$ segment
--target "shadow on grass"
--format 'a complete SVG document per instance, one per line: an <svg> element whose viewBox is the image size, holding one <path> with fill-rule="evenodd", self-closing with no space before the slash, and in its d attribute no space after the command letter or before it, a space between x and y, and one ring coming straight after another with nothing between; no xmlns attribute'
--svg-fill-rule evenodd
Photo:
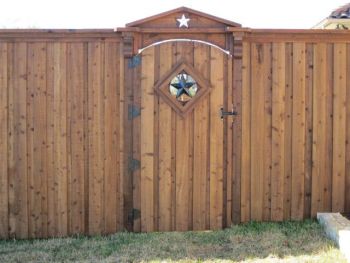
<svg viewBox="0 0 350 263"><path fill-rule="evenodd" d="M105 237L82 237L40 240L14 241L0 241L0 262L21 262L25 261L46 262L58 262L81 261L94 262L98 261L109 262L171 261L217 261L221 260L240 261L259 259L277 258L285 259L298 257L301 262L303 257L308 262L320 262L324 261L341 262L343 259L333 242L326 238L321 227L314 221L309 220L301 222L265 223L252 222L236 226L220 231L194 232L185 232L138 234L125 232Z"/></svg>

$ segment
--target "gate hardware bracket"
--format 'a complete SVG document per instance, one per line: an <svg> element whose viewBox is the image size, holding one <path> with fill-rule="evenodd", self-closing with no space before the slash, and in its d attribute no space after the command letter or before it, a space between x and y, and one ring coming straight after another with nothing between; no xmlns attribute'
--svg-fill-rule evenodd
<svg viewBox="0 0 350 263"><path fill-rule="evenodd" d="M134 105L128 105L128 120L131 120L136 117L140 115L140 112L141 114L140 108Z"/></svg>
<svg viewBox="0 0 350 263"><path fill-rule="evenodd" d="M232 111L225 112L223 108L221 108L221 119L225 118L223 117L226 116L235 116L239 114L232 109Z"/></svg>
<svg viewBox="0 0 350 263"><path fill-rule="evenodd" d="M140 218L141 216L140 210L133 208L129 214L128 215L128 221L132 223L135 220Z"/></svg>
<svg viewBox="0 0 350 263"><path fill-rule="evenodd" d="M133 172L139 169L140 167L140 161L136 159L130 158L129 159L129 163L128 167L131 172Z"/></svg>
<svg viewBox="0 0 350 263"><path fill-rule="evenodd" d="M130 68L131 69L136 67L140 65L141 63L141 57L140 55L136 55L134 56L129 60L128 64L128 68Z"/></svg>

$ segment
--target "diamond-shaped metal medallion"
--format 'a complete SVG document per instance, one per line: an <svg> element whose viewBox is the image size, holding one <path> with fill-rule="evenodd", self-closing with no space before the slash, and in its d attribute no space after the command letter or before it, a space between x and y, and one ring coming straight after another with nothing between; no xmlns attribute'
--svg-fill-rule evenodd
<svg viewBox="0 0 350 263"><path fill-rule="evenodd" d="M196 103L204 96L210 92L210 83L195 69L189 64L184 61L181 61L169 72L158 81L155 86L155 90L176 112L182 116L185 116L186 113L195 107Z"/></svg>

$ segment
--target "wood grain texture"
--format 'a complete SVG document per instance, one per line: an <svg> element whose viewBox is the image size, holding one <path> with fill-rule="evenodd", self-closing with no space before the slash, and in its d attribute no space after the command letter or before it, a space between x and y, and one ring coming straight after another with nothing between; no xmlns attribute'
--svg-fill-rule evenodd
<svg viewBox="0 0 350 263"><path fill-rule="evenodd" d="M313 44L306 44L306 60L305 58L306 65L305 88L306 89L305 96L305 112L306 116L305 139L305 167L304 190L304 218L309 218L311 214L311 199L312 177L312 160L312 147L313 143L312 139L313 105L313 95L312 97L313 89Z"/></svg>
<svg viewBox="0 0 350 263"><path fill-rule="evenodd" d="M209 115L209 101L207 97L200 100L194 110L194 153L193 160L194 164L193 184L193 230L202 230L206 229L206 214L209 213L206 206L207 184L207 166L208 162L209 122L208 113ZM208 77L209 73L209 62L210 48L205 45L196 43L194 47L194 66L204 77Z"/></svg>
<svg viewBox="0 0 350 263"><path fill-rule="evenodd" d="M103 97L104 99L104 84L102 81L102 75L104 71L103 60L104 46L100 43L89 43L88 46L88 89L88 135L89 145L88 149L89 157L89 164L88 168L89 176L89 234L100 234L103 227L104 201L103 199L104 187L103 181L104 181L104 132L103 126L104 120Z"/></svg>
<svg viewBox="0 0 350 263"><path fill-rule="evenodd" d="M67 79L69 104L68 108L69 122L69 140L70 140L68 157L69 163L69 177L68 181L69 193L69 234L85 233L85 220L86 216L85 211L85 190L85 177L86 169L84 161L85 155L84 148L88 146L85 145L84 138L85 132L87 132L84 128L84 123L87 112L84 109L84 91L85 86L84 67L80 67L86 63L84 59L87 51L83 44L79 43L72 43L67 45L67 62L69 69L67 75Z"/></svg>
<svg viewBox="0 0 350 263"><path fill-rule="evenodd" d="M237 50L233 47L230 48L233 52L233 57L227 57L228 61L228 72L231 72L231 76L227 81L227 105L228 111L233 103L233 109L238 115L231 119L227 118L227 182L228 186L227 191L227 202L226 225L237 224L241 222L241 199L242 161L243 138L242 127L242 102L243 98L242 94L243 92L242 87L242 57L239 57L239 54L234 54ZM229 43L232 45L232 39ZM241 45L238 49L243 47Z"/></svg>
<svg viewBox="0 0 350 263"><path fill-rule="evenodd" d="M264 144L263 148L264 156L264 160L263 193L263 221L271 221L271 177L272 159L271 161L272 153L272 90L272 73L271 69L272 65L272 55L271 44L264 44L262 58L264 62L263 71L263 79L264 98L265 96L264 105L264 115L265 119L263 124L264 138Z"/></svg>
<svg viewBox="0 0 350 263"><path fill-rule="evenodd" d="M286 113L285 126L285 153L284 158L285 160L284 167L285 165L284 178L283 208L284 220L290 219L291 211L291 201L292 197L291 193L292 187L291 188L292 172L292 125L293 103L293 43L286 43L286 51L285 78L286 84L285 109Z"/></svg>
<svg viewBox="0 0 350 263"><path fill-rule="evenodd" d="M171 224L171 181L172 177L171 164L171 151L173 146L171 144L171 132L172 114L171 116L172 109L164 100L160 98L159 101L159 167L159 193L158 197L159 201L159 231L169 231L172 229ZM172 63L172 47L171 42L160 46L159 63L159 76L162 77L171 69Z"/></svg>
<svg viewBox="0 0 350 263"><path fill-rule="evenodd" d="M285 78L285 43L278 43L273 45L273 53L272 72L273 70L272 85L272 159L271 182L271 220L276 221L283 221L283 202L285 158L284 160L285 144Z"/></svg>
<svg viewBox="0 0 350 263"><path fill-rule="evenodd" d="M192 164L192 150L190 146L191 140L191 132L193 112L189 112L186 116L183 117L176 113L175 148L175 168L176 172L175 176L176 214L175 218L176 222L176 230L183 231L189 230L189 225L193 222L190 222L190 213L192 212L190 208L192 200L190 200L190 190L191 192L190 181L192 176L192 172L191 168ZM176 55L175 57L176 61L185 60L188 64L193 64L193 43L180 43L176 43Z"/></svg>
<svg viewBox="0 0 350 263"><path fill-rule="evenodd" d="M241 221L246 222L250 220L251 216L251 174L251 76L251 45L247 43L243 43L242 68L242 135L242 162L241 167L242 171L241 182Z"/></svg>
<svg viewBox="0 0 350 263"><path fill-rule="evenodd" d="M150 48L143 52L142 57L141 87L141 126L143 130L141 137L141 212L141 230L144 232L150 232L154 230L154 201L153 197L154 195L153 191L154 177L154 133L153 135L154 127L154 93L153 89L154 83L154 48Z"/></svg>
<svg viewBox="0 0 350 263"><path fill-rule="evenodd" d="M312 181L312 200L311 215L315 217L317 212L324 212L325 208L324 204L325 200L325 191L326 189L325 182L327 174L326 169L326 164L328 159L327 154L327 138L326 133L327 129L326 125L327 119L327 71L326 73L327 67L326 63L327 61L327 48L326 44L320 43L315 46L314 61L314 75L313 102L313 110L314 114L313 123L313 158Z"/></svg>
<svg viewBox="0 0 350 263"><path fill-rule="evenodd" d="M8 58L10 62L8 71L9 75L9 115L8 130L9 128L8 148L9 194L9 211L10 215L9 222L10 226L9 233L11 237L24 238L28 238L28 202L27 191L28 187L27 170L29 171L27 153L27 124L29 124L29 116L26 111L32 104L26 106L27 98L27 88L27 43L16 43L10 45L8 51L9 51Z"/></svg>
<svg viewBox="0 0 350 263"><path fill-rule="evenodd" d="M346 66L346 44L338 43L340 44L334 44L334 76L333 99L333 155L332 157L333 161L332 168L333 166L332 177L332 211L337 212L344 212L345 198L345 193L346 151L346 103L347 99L346 88L347 77Z"/></svg>
<svg viewBox="0 0 350 263"><path fill-rule="evenodd" d="M128 42L121 43L119 34L115 32L115 39L108 33L54 33L46 38L44 32L36 33L28 41L18 33L0 32L0 143L0 238L40 238L78 234L105 234L127 229L135 232L219 229L233 222L300 219L312 217L321 211L350 212L350 175L348 171L350 166L350 109L347 105L349 94L350 44L343 33L332 32L332 36L296 32L290 33L274 32L276 38L256 32L243 38L242 61L238 54L231 64L230 58L219 50L202 43L184 42L165 43L142 51L142 65L131 68L128 64L131 58L123 59ZM182 117L153 91L155 83L181 60L185 60L212 84L212 92L196 101L195 106ZM232 44L222 33L206 34L203 28L197 37L224 44L229 50ZM137 40L140 45L173 35L169 33L157 34L153 32L138 32L142 37ZM220 120L220 107L231 110L232 105L239 115L230 127L230 117ZM142 115L132 120L128 118L128 107L131 103L141 107ZM128 161L133 158L141 161L141 169L131 172Z"/></svg>
<svg viewBox="0 0 350 263"><path fill-rule="evenodd" d="M223 156L223 123L218 113L223 106L223 84L224 78L223 74L224 60L224 54L215 48L211 48L210 61L211 66L210 78L212 86L212 90L210 96L210 127L209 132L211 137L210 140L210 229L221 229L223 222Z"/></svg>
<svg viewBox="0 0 350 263"><path fill-rule="evenodd" d="M265 156L267 149L265 144L266 126L265 126L267 119L265 108L266 99L265 94L267 71L266 64L270 56L266 53L267 49L263 44L252 44L252 75L251 84L253 88L251 96L251 122L254 126L254 129L251 129L251 199L255 201L251 203L251 220L263 220L264 217L265 193L264 187L266 182L265 179L266 171L265 160L266 162Z"/></svg>
<svg viewBox="0 0 350 263"><path fill-rule="evenodd" d="M9 191L8 176L8 140L7 136L8 128L8 74L8 47L7 43L0 43L0 62L1 60L0 69L0 132L0 238L4 239L8 238L9 218L9 209L8 211L9 196L8 189Z"/></svg>
<svg viewBox="0 0 350 263"><path fill-rule="evenodd" d="M345 187L346 189L350 189L350 138L350 108L347 104L346 111L346 162ZM348 77L350 73L350 45L348 42L346 45L346 52L347 50L346 59L346 73ZM350 213L350 191L346 191L345 194L345 211L346 213ZM347 102L349 101L350 97L350 81L346 81L346 92Z"/></svg>
<svg viewBox="0 0 350 263"><path fill-rule="evenodd" d="M47 60L46 58L47 66L46 76L47 90L47 107L46 105L47 113L47 178L47 196L48 218L48 236L55 236L57 232L57 218L58 190L57 188L58 184L56 179L55 166L54 153L55 149L54 145L55 138L54 134L55 130L54 111L55 113L54 97L54 87L53 83L54 75L54 69L53 65L54 57L53 45L48 43L47 48Z"/></svg>
<svg viewBox="0 0 350 263"><path fill-rule="evenodd" d="M120 174L118 169L117 169L119 161L118 151L119 147L119 106L118 89L119 85L118 81L120 77L119 72L119 63L120 58L119 53L119 45L115 43L105 43L104 62L104 74L103 78L104 86L104 94L103 98L104 102L104 142L103 142L105 149L104 170L105 174L104 181L104 216L105 220L104 225L104 233L113 233L121 229L121 223L118 219L120 212L121 203L120 198Z"/></svg>
<svg viewBox="0 0 350 263"><path fill-rule="evenodd" d="M304 209L304 188L305 166L305 132L306 134L305 125L306 121L305 116L305 74L305 43L293 43L293 100L292 131L292 195L293 197L291 201L291 218L294 220L299 220L303 219Z"/></svg>

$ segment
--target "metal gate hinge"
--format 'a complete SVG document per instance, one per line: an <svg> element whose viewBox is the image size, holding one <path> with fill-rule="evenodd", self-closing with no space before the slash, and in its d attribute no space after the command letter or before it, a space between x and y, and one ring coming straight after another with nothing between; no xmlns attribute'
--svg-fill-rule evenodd
<svg viewBox="0 0 350 263"><path fill-rule="evenodd" d="M129 163L128 167L131 172L138 170L140 167L140 161L136 159L130 158L129 159Z"/></svg>
<svg viewBox="0 0 350 263"><path fill-rule="evenodd" d="M128 105L128 119L131 120L136 117L140 115L141 111L140 112L140 108L134 105Z"/></svg>
<svg viewBox="0 0 350 263"><path fill-rule="evenodd" d="M141 217L141 213L140 210L133 208L129 214L128 215L128 221L131 222L135 220L140 218Z"/></svg>
<svg viewBox="0 0 350 263"><path fill-rule="evenodd" d="M141 63L141 57L140 55L136 55L134 56L129 60L128 64L128 68L134 68L140 65Z"/></svg>

